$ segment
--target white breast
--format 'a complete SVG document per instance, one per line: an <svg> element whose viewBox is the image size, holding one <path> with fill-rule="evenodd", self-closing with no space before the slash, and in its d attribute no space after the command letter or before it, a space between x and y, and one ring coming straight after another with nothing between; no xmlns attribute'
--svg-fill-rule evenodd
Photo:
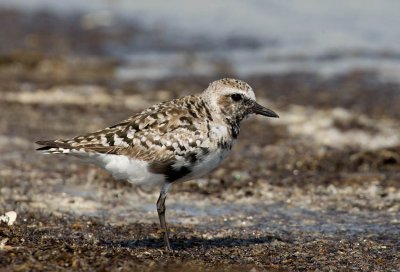
<svg viewBox="0 0 400 272"><path fill-rule="evenodd" d="M231 150L227 149L217 148L219 149L214 150L198 160L192 167L192 171L189 175L184 178L184 180L188 180L201 177L207 174L213 170L227 157ZM214 124L216 123L210 125L210 138L208 142L204 142L204 146L203 147L207 148L207 146L214 146L209 142L211 141L215 142L224 141L228 140L230 138L227 125L221 124ZM231 147L235 141L231 139Z"/></svg>
<svg viewBox="0 0 400 272"><path fill-rule="evenodd" d="M210 137L214 139L218 139L222 138L227 137L229 136L228 131L228 129L226 125L222 125L214 124L210 126Z"/></svg>
<svg viewBox="0 0 400 272"><path fill-rule="evenodd" d="M192 171L189 175L185 177L183 181L191 180L192 179L201 177L205 175L206 175L217 167L218 167L221 162L226 158L230 151L229 149L219 149L218 151L207 154L192 166Z"/></svg>

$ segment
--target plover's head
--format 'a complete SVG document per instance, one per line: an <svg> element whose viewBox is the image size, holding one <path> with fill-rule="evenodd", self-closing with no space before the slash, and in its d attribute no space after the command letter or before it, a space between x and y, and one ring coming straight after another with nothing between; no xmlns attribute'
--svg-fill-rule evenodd
<svg viewBox="0 0 400 272"><path fill-rule="evenodd" d="M256 101L255 95L252 89L246 82L237 79L225 78L212 82L209 86L203 93L202 95L209 103L214 111L222 114L228 118L236 121L240 121L244 118L251 114L258 114L270 117L279 117L275 112L258 104Z"/></svg>

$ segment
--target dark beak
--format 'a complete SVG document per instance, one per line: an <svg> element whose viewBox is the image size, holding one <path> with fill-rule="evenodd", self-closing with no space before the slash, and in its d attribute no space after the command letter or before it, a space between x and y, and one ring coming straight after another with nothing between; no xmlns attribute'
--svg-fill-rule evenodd
<svg viewBox="0 0 400 272"><path fill-rule="evenodd" d="M253 113L258 114L269 117L278 118L279 118L278 114L277 114L273 111L260 105L257 103L255 103L252 109L253 111Z"/></svg>

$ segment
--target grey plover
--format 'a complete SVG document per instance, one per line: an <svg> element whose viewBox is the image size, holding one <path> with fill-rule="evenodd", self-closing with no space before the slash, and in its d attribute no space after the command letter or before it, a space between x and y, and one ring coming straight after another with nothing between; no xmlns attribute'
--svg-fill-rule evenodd
<svg viewBox="0 0 400 272"><path fill-rule="evenodd" d="M45 153L62 154L72 155L98 166L111 173L114 178L126 180L134 184L157 184L162 188L156 205L166 249L171 250L165 216L165 202L169 188L173 183L195 179L208 173L219 165L229 153L238 136L240 128L240 122L250 115L257 114L272 117L279 117L275 112L258 104L252 89L248 84L240 80L226 78L212 82L200 95L192 95L157 104L136 114L117 124L95 132L65 140L60 139L40 141L36 143L43 146L37 149Z"/></svg>

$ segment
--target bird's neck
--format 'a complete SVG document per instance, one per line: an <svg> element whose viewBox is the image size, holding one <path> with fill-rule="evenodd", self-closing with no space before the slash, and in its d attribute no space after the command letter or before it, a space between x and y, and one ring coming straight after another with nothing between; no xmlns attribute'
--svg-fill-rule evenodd
<svg viewBox="0 0 400 272"><path fill-rule="evenodd" d="M213 113L213 119L208 121L210 121L214 123L220 123L228 128L228 132L229 136L233 139L236 139L240 131L240 122L243 118L231 116L227 116L226 114L219 110L218 105L214 105L208 100L210 99L204 99L204 97L202 97L203 104L206 109L207 107L206 111L209 112Z"/></svg>
<svg viewBox="0 0 400 272"><path fill-rule="evenodd" d="M239 120L236 118L227 118L226 116L225 121L225 122L229 128L232 138L236 139L238 137L240 130L240 120Z"/></svg>

